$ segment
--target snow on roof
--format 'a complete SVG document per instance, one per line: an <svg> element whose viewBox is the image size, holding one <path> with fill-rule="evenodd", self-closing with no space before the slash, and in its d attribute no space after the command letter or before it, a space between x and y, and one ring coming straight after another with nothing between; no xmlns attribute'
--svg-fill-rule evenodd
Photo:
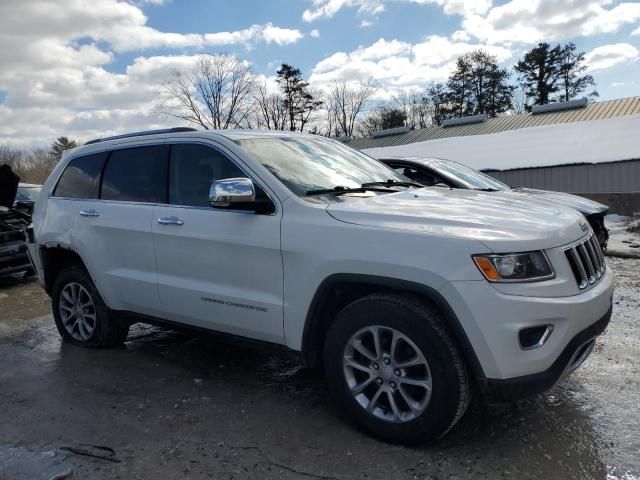
<svg viewBox="0 0 640 480"><path fill-rule="evenodd" d="M364 149L363 152L375 158L383 158L387 156L420 156L437 157L455 160L480 170L504 170L581 163L599 163L635 159L640 159L640 114L624 117L526 128L491 134L445 138L396 146Z"/></svg>

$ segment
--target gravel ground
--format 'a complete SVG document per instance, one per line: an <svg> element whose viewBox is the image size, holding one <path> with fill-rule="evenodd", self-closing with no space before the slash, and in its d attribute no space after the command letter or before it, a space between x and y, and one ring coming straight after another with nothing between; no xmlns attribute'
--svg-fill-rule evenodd
<svg viewBox="0 0 640 480"><path fill-rule="evenodd" d="M611 258L607 261L617 275L613 321L588 360L576 373L546 394L496 411L475 405L447 437L434 445L411 448L392 446L373 440L353 429L327 399L326 387L317 372L298 368L294 357L228 345L208 337L197 337L135 325L125 347L111 350L86 350L61 343L50 315L49 299L30 278L0 280L0 402L2 420L0 428L0 479L49 479L59 474L72 474L66 478L125 479L152 478L281 479L435 479L461 478L638 479L640 472L640 260Z"/></svg>

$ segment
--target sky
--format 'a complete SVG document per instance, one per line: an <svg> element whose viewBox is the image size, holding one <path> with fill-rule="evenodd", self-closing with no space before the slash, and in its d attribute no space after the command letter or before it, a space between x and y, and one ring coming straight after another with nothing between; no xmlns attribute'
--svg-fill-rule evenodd
<svg viewBox="0 0 640 480"><path fill-rule="evenodd" d="M256 74L273 89L275 71L283 61L299 67L315 89L323 90L340 81L358 82L372 79L378 84L377 100L389 99L396 94L447 79L458 56L479 47L496 56L505 67L510 67L529 49L541 40L562 43L572 41L585 53L590 73L595 77L601 100L640 95L640 2L619 2L608 0L76 0L0 0L0 145L25 146L49 145L57 136L66 135L83 141L106 135L183 124L165 114L166 102L163 86L173 69L188 70L201 54L231 54L249 63Z"/></svg>

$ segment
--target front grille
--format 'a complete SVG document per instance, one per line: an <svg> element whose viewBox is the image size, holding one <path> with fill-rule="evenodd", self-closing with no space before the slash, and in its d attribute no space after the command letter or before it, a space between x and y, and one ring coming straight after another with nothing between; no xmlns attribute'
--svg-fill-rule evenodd
<svg viewBox="0 0 640 480"><path fill-rule="evenodd" d="M604 274L606 267L604 257L596 236L592 234L586 241L582 243L565 250L565 254L568 260L580 290L585 289L591 285L597 283Z"/></svg>

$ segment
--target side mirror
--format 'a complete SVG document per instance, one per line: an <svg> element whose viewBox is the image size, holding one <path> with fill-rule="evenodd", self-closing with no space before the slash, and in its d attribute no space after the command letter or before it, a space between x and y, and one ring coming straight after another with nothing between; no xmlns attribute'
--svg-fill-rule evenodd
<svg viewBox="0 0 640 480"><path fill-rule="evenodd" d="M210 206L214 208L247 208L251 205L255 204L256 200L256 195L254 185L251 179L245 178L228 178L230 179L217 180L212 183L210 188L209 201Z"/></svg>

